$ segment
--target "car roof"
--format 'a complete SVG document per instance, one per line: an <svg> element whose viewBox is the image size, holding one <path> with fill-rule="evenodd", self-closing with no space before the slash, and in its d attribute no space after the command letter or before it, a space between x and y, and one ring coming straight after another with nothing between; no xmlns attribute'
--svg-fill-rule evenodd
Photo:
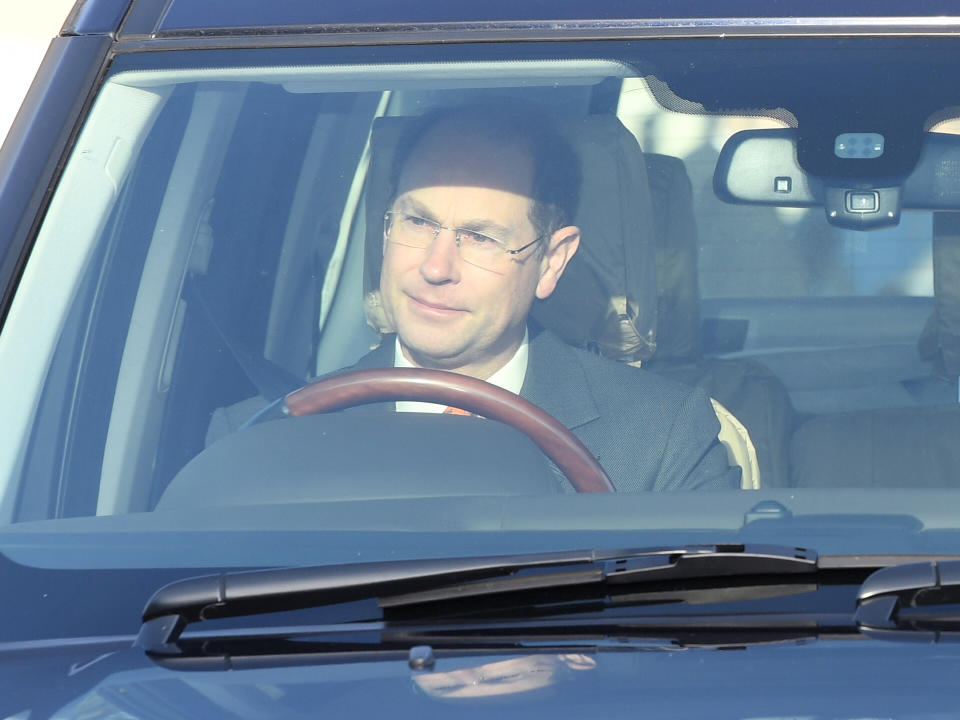
<svg viewBox="0 0 960 720"><path fill-rule="evenodd" d="M252 30L315 32L329 26L465 23L643 20L664 24L683 20L698 26L716 25L718 20L735 20L737 25L763 25L768 23L817 18L835 18L843 25L868 19L921 18L943 22L958 15L955 0L930 0L909 2L902 0L682 0L536 0L520 3L513 0L484 0L480 2L450 2L446 0L355 0L319 3L314 0L285 0L281 2L258 0L81 0L64 27L64 34L116 33L122 27L121 35L179 36L248 33Z"/></svg>

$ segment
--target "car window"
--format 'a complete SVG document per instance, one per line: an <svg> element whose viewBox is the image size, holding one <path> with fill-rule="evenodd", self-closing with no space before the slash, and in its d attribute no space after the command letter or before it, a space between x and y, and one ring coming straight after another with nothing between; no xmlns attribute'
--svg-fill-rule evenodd
<svg viewBox="0 0 960 720"><path fill-rule="evenodd" d="M442 48L323 48L130 54L116 58L83 122L36 237L0 339L5 430L0 436L0 517L6 526L85 521L92 530L136 516L161 532L222 510L225 527L279 530L290 507L314 507L328 530L439 532L478 532L508 528L547 548L552 533L618 533L637 528L660 540L674 534L738 537L746 527L768 540L799 545L822 532L815 527L750 525L759 502L824 518L907 515L954 530L939 510L954 496L957 435L955 228L960 188L948 171L960 156L951 88L912 86L915 73L954 64L950 43L903 42L882 58L891 86L913 94L900 101L862 85L870 43L810 41L649 42L471 46L453 62ZM379 352L415 365L419 357L385 296L385 254L404 227L407 258L454 237L450 257L495 276L525 258L516 228L402 199L405 152L431 169L448 162L454 175L485 162L467 151L430 154L410 139L420 120L454 110L462 126L529 109L569 146L579 175L577 212L562 227L577 226L580 244L549 294L533 298L522 363L540 362L543 331L563 344L540 398L566 412L578 382L595 395L594 412L566 423L619 486L618 498L589 499L535 443L482 417L446 418L365 408L285 419L285 396ZM453 292L428 297L402 280L395 291L429 314L466 312ZM764 138L785 149L789 172L758 151L749 170L725 157ZM842 134L883 139L883 150L870 160L849 160L838 145ZM485 333L501 319L490 309L519 285L469 308ZM764 195L736 195L736 182L767 173ZM825 542L852 551L863 538L829 530ZM586 380L574 380L559 362L568 346ZM889 552L922 541L893 532ZM597 427L608 406L631 412ZM829 85L838 62L848 66L847 81ZM883 207L868 212L848 203L875 201ZM222 548L235 565L254 562ZM297 555L278 548L277 564ZM408 272L426 274L419 259Z"/></svg>

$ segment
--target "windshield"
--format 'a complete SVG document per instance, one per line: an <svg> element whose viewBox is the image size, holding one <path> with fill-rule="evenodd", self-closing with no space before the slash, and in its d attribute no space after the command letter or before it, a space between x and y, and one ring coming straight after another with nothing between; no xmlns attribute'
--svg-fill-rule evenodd
<svg viewBox="0 0 960 720"><path fill-rule="evenodd" d="M0 546L20 562L58 567L251 566L679 543L763 541L833 552L949 552L957 535L960 332L960 178L960 93L951 82L957 55L952 41L780 40L601 43L168 52L117 56L85 119L36 238L0 338ZM432 395L416 388L377 389L397 368L439 370L493 384ZM315 412L335 391L289 393L349 370L370 372L328 412ZM516 429L493 420L511 400ZM570 456L599 467L571 470Z"/></svg>

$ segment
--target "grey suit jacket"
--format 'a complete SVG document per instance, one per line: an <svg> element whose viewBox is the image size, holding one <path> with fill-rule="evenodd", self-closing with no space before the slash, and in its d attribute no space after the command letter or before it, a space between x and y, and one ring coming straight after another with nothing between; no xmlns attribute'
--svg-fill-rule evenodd
<svg viewBox="0 0 960 720"><path fill-rule="evenodd" d="M617 489L623 491L740 488L739 468L729 468L725 451L718 441L719 424L708 397L701 389L684 385L643 370L602 358L569 345L548 330L531 328L528 367L520 395L549 413L572 431L599 461ZM355 370L393 367L394 343L391 336L350 369Z"/></svg>
<svg viewBox="0 0 960 720"><path fill-rule="evenodd" d="M719 424L708 397L703 391L624 364L608 360L569 345L549 331L531 327L527 373L520 394L568 427L598 460L619 491L740 488L739 468L729 468L726 453L718 440ZM268 403L260 396L214 412L207 436L207 444L239 428ZM394 343L391 336L351 367L340 371L393 367ZM563 478L566 489L573 487Z"/></svg>

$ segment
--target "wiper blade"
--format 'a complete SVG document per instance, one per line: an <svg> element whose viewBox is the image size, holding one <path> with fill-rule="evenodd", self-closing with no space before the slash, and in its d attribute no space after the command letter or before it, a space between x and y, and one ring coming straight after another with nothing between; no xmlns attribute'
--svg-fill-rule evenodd
<svg viewBox="0 0 960 720"><path fill-rule="evenodd" d="M450 558L383 562L225 573L181 580L157 590L143 611L143 622L137 643L153 653L178 653L175 644L187 624L198 621L296 609L379 597L381 608L440 600L603 583L610 584L660 583L678 580L763 575L779 576L817 573L817 554L802 548L759 545L693 545L598 552L593 550L468 558Z"/></svg>
<svg viewBox="0 0 960 720"><path fill-rule="evenodd" d="M443 586L400 595L380 596L379 607L389 608L530 590L556 589L600 583L608 586L674 582L687 579L701 580L750 576L774 576L810 574L818 571L816 553L803 548L751 545L719 545L707 547L697 546L641 552L635 555L598 559L592 569L566 572L534 573L510 577Z"/></svg>

